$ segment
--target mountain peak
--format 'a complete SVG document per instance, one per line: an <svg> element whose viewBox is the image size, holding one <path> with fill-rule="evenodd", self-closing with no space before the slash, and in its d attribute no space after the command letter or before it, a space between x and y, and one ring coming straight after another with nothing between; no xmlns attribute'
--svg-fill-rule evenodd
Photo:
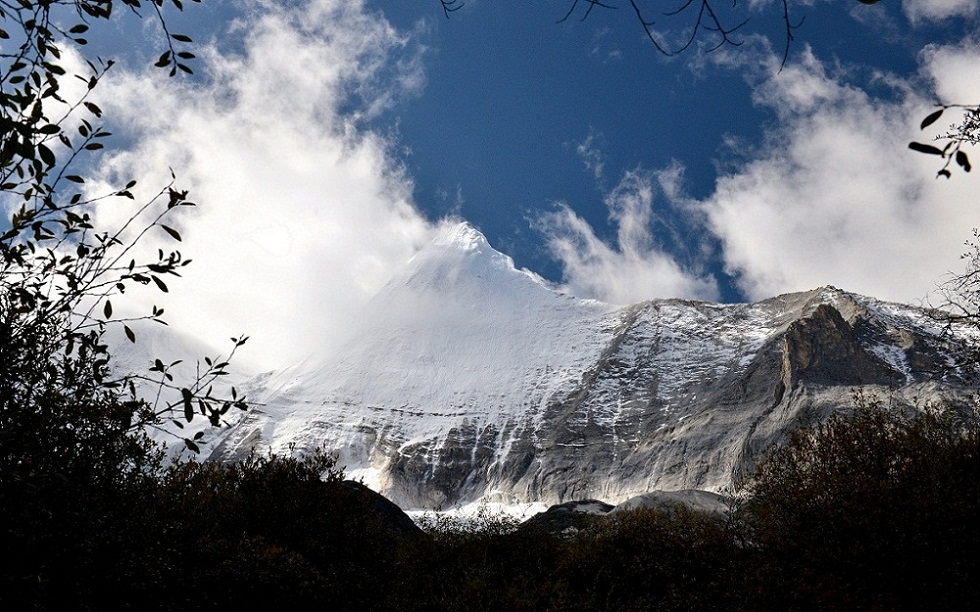
<svg viewBox="0 0 980 612"><path fill-rule="evenodd" d="M391 280L387 288L388 293L399 287L417 290L434 291L456 296L470 294L474 292L500 294L509 292L520 294L529 291L547 290L547 283L533 272L516 268L512 258L494 249L483 234L467 221L454 224L445 223L430 243L417 252Z"/></svg>
<svg viewBox="0 0 980 612"><path fill-rule="evenodd" d="M445 224L433 240L431 244L441 246L454 247L469 251L474 250L481 250L485 248L491 248L486 238L481 232L468 222L464 221L454 224Z"/></svg>

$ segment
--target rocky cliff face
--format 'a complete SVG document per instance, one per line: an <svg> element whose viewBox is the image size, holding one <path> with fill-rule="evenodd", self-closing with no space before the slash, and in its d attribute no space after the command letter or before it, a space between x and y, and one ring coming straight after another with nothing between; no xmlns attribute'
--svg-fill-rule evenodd
<svg viewBox="0 0 980 612"><path fill-rule="evenodd" d="M465 225L452 229L414 258L353 326L348 349L316 366L259 376L248 389L258 404L216 446L211 457L230 460L257 448L299 452L319 445L334 450L348 470L405 508L438 508L483 498L507 503L556 502L592 498L616 503L656 490L725 490L772 445L792 429L854 404L854 393L900 407L942 401L966 407L972 389L950 369L948 340L924 310L881 302L828 287L750 304L723 305L672 300L652 301L623 308L563 296L492 249L477 231Z"/></svg>

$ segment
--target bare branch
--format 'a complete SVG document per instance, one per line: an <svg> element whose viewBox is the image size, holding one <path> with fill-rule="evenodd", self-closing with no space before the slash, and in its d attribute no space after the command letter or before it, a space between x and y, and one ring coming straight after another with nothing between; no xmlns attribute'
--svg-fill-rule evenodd
<svg viewBox="0 0 980 612"><path fill-rule="evenodd" d="M440 0L446 18L450 18L450 13L460 9L464 6L463 0Z"/></svg>
<svg viewBox="0 0 980 612"><path fill-rule="evenodd" d="M706 49L710 52L726 46L737 47L742 45L742 41L734 35L750 22L749 16L739 20L724 17L716 8L717 0L682 0L679 5L661 14L667 20L677 19L696 10L689 32L682 44L673 48L665 42L663 32L655 29L658 24L641 5L640 0L629 0L629 5L649 40L660 53L666 56L676 55L689 49L706 32L717 38L717 42ZM616 10L619 7L610 0L571 0L568 10L557 22L560 23L569 20L583 2L589 6L583 10L581 20L585 20L596 7ZM786 64L791 44L794 39L793 31L802 26L803 18L794 23L790 14L789 0L782 0L783 8L782 14L785 30L785 43L782 64Z"/></svg>
<svg viewBox="0 0 980 612"><path fill-rule="evenodd" d="M791 42L795 39L793 35L793 30L800 28L806 18L802 18L795 24L792 23L789 12L789 0L782 0L783 8L783 19L785 27L785 42L783 55L780 66L780 71L787 64Z"/></svg>
<svg viewBox="0 0 980 612"><path fill-rule="evenodd" d="M655 22L645 20L641 11L634 0L630 0L630 3L638 19L646 32L648 38L654 45L660 53L669 56L673 54L660 44L656 38L652 29Z"/></svg>

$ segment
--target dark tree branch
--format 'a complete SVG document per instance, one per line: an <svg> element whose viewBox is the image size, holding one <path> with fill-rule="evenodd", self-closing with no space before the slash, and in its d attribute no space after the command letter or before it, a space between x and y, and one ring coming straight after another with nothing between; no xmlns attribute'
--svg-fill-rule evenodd
<svg viewBox="0 0 980 612"><path fill-rule="evenodd" d="M584 21L591 13L592 10L597 6L613 10L617 9L619 7L602 2L599 0L582 0L589 5L580 21ZM574 12L579 3L580 0L573 0L568 12L560 19L559 19L557 23L561 23L567 20Z"/></svg>
<svg viewBox="0 0 980 612"><path fill-rule="evenodd" d="M726 45L738 47L743 42L732 40L731 35L748 23L749 19L747 18L733 27L724 27L719 18L708 0L702 0L697 19L692 29L691 35L686 43L677 49L674 53L680 53L688 49L695 41L701 28L719 34L719 42L707 50L714 51ZM693 2L689 1L679 10L683 10ZM669 16L676 15L678 11L666 14ZM705 13L709 17L706 23Z"/></svg>
<svg viewBox="0 0 980 612"><path fill-rule="evenodd" d="M675 18L697 8L697 14L693 22L690 35L681 45L673 49L663 41L663 35L655 30L657 21L648 17L638 0L629 0L629 5L649 40L660 53L667 56L675 55L683 52L692 46L702 32L706 31L718 36L718 42L708 50L715 50L725 46L740 46L743 42L732 36L747 24L750 19L746 18L734 24L727 24L715 9L715 0L683 0L679 6L661 14L668 19ZM571 18L582 3L589 5L584 10L581 20L588 18L596 7L614 10L620 8L609 0L572 0L567 12L559 19L558 24ZM792 30L799 27L800 23L794 24L790 21L788 0L784 0L784 19L786 23L787 39L786 51L784 57L788 55L789 43L792 39Z"/></svg>
<svg viewBox="0 0 980 612"><path fill-rule="evenodd" d="M948 109L956 109L962 113L957 123L951 124L946 133L934 136L934 141L942 147L916 142L909 142L909 148L914 151L925 154L940 156L944 161L942 166L936 175L949 179L952 175L950 169L954 161L964 172L970 172L972 168L968 153L963 149L964 145L974 146L980 143L980 106L969 104L946 104L940 106L938 110L932 112L921 122L920 129L925 129L936 122Z"/></svg>
<svg viewBox="0 0 980 612"><path fill-rule="evenodd" d="M784 67L788 60L789 51L791 43L794 39L793 30L800 28L803 23L805 18L801 18L796 24L792 23L789 12L789 0L782 0L783 8L783 19L785 27L785 40L784 51L780 66L780 70Z"/></svg>
<svg viewBox="0 0 980 612"><path fill-rule="evenodd" d="M673 54L660 44L657 40L652 29L655 22L646 20L641 11L634 0L630 0L630 3L635 13L637 18L643 27L649 40L651 41L660 53L669 56ZM688 0L689 3L692 0Z"/></svg>
<svg viewBox="0 0 980 612"><path fill-rule="evenodd" d="M640 0L629 0L629 5L649 40L660 53L666 56L676 55L689 49L705 31L718 38L716 43L707 50L713 51L726 46L737 47L744 43L734 35L750 22L749 16L736 22L736 17L729 18L722 16L716 8L718 0L682 0L676 8L662 13L663 17L667 19L678 18L686 13L697 11L683 44L673 48L665 42L663 33L656 30L657 21L649 17ZM582 4L588 5L582 12L581 21L587 19L596 7L615 10L620 7L612 0L570 0L567 12L557 21L562 24L573 16ZM804 19L794 22L790 14L789 0L782 0L782 18L785 30L785 42L781 66L787 62L791 44L795 38L793 32L802 26ZM733 0L732 7L737 6L737 0Z"/></svg>
<svg viewBox="0 0 980 612"><path fill-rule="evenodd" d="M463 0L440 0L446 18L450 18L450 13L460 9L463 5Z"/></svg>

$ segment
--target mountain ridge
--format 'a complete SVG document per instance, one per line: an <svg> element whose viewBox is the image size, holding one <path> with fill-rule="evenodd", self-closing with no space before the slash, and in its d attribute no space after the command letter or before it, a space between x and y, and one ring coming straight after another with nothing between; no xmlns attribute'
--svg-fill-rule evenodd
<svg viewBox="0 0 980 612"><path fill-rule="evenodd" d="M404 266L351 325L350 341L331 358L254 379L245 387L256 406L216 442L210 457L230 461L257 449L299 453L321 447L334 452L348 471L405 508L440 508L481 499L514 504L596 498L615 503L656 490L704 489L720 493L749 469L765 449L796 427L852 403L854 393L908 407L925 398L965 404L970 387L950 373L940 376L922 369L950 361L948 338L924 309L880 301L828 287L778 296L752 304L720 304L682 300L653 300L623 307L566 296L493 249L473 226L462 224L447 228Z"/></svg>

